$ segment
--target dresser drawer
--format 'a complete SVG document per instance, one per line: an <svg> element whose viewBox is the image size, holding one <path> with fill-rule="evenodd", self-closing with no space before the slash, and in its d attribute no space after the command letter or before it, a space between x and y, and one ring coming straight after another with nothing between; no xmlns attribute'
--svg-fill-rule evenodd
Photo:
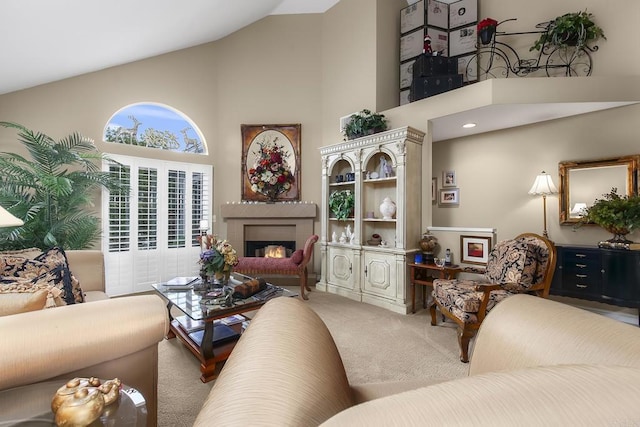
<svg viewBox="0 0 640 427"><path fill-rule="evenodd" d="M572 269L564 269L562 277L562 289L573 293L596 294L600 294L601 290L602 276L598 269L598 273Z"/></svg>

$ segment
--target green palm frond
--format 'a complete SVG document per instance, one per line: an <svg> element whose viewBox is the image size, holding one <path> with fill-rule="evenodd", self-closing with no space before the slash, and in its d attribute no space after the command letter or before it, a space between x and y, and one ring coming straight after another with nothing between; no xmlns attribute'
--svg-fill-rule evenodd
<svg viewBox="0 0 640 427"><path fill-rule="evenodd" d="M101 170L101 162L110 160L97 150L93 140L75 132L57 141L43 133L33 131L19 124L10 122L0 122L0 126L16 129L19 140L29 156L25 156L15 153L0 153L0 205L25 221L23 226L10 229L0 229L0 250L33 247L45 248L57 245L67 249L81 249L89 247L100 237L99 219L93 214L94 200L102 189L121 192L129 189L114 176Z"/></svg>

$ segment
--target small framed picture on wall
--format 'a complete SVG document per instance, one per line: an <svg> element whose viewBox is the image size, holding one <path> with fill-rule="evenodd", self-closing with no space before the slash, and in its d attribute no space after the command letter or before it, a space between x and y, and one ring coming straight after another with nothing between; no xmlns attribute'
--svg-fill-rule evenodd
<svg viewBox="0 0 640 427"><path fill-rule="evenodd" d="M455 206L459 205L459 191L458 187L453 189L440 189L439 206Z"/></svg>
<svg viewBox="0 0 640 427"><path fill-rule="evenodd" d="M460 243L461 247L460 251L461 255L461 262L473 264L482 264L486 265L488 261L488 255L491 248L491 237L473 236L466 236L462 235L460 238Z"/></svg>
<svg viewBox="0 0 640 427"><path fill-rule="evenodd" d="M442 187L456 187L457 183L455 171L452 170L442 171Z"/></svg>

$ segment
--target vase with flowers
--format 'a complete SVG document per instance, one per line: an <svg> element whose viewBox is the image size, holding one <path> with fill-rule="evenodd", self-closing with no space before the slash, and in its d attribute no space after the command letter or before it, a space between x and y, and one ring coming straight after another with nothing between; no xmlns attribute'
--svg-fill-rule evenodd
<svg viewBox="0 0 640 427"><path fill-rule="evenodd" d="M483 45L486 45L490 43L495 33L498 23L497 21L491 18L486 18L478 23L477 28L478 33L480 40Z"/></svg>
<svg viewBox="0 0 640 427"><path fill-rule="evenodd" d="M252 191L259 194L266 196L268 202L274 203L277 200L279 195L286 193L290 190L295 179L287 160L291 153L287 152L282 145L277 144L275 140L268 142L265 141L258 143L258 152L254 153L256 157L253 167L249 169L248 173Z"/></svg>
<svg viewBox="0 0 640 427"><path fill-rule="evenodd" d="M204 249L201 253L198 261L201 265L200 274L204 282L221 286L227 283L234 266L238 264L238 257L236 251L228 241L219 239L214 235L199 236L199 241Z"/></svg>

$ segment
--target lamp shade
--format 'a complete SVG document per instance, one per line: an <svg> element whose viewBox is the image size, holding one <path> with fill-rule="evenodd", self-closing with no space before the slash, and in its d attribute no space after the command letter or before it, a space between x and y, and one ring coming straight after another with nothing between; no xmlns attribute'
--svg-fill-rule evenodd
<svg viewBox="0 0 640 427"><path fill-rule="evenodd" d="M205 219L201 219L199 223L200 229L201 230L205 231L208 230L208 221Z"/></svg>
<svg viewBox="0 0 640 427"><path fill-rule="evenodd" d="M552 179L550 175L543 171L536 178L528 194L533 195L545 195L558 193L558 189L554 184Z"/></svg>
<svg viewBox="0 0 640 427"><path fill-rule="evenodd" d="M0 206L0 228L21 226L25 223L20 219L16 217L9 212L7 210Z"/></svg>

